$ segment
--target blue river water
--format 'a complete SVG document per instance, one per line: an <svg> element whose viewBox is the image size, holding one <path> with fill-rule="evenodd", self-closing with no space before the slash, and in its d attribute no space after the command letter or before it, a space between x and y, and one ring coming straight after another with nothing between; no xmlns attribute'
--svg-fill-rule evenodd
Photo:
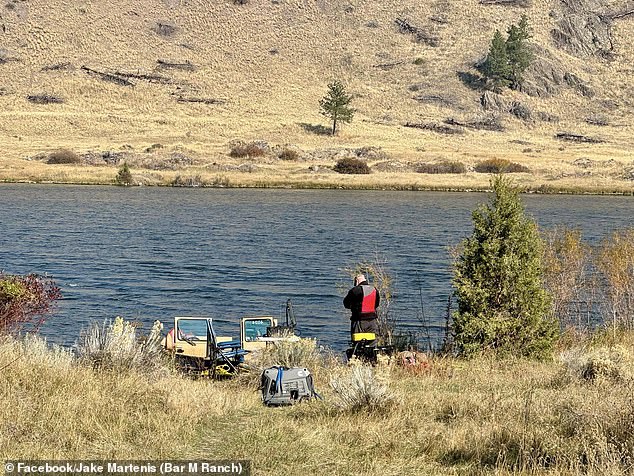
<svg viewBox="0 0 634 476"><path fill-rule="evenodd" d="M343 268L379 255L394 279L395 298L390 311L404 331L420 330L421 306L432 325L432 336L438 340L443 326L447 299L451 292L451 260L449 250L472 232L471 211L489 198L484 193L464 193L310 190L135 188L0 184L0 270L13 274L36 273L53 277L64 293L55 313L40 330L50 341L71 346L90 324L119 316L144 323L146 330L156 318L168 326L173 316L212 316L220 333L238 337L238 318L249 315L271 315L282 318L286 298L292 298L301 334L318 338L320 342L341 351L347 345L349 324L347 311L342 307L342 298L351 283ZM523 199L527 210L544 229L562 225L582 229L585 238L594 243L621 228L634 226L634 200L630 197L525 195Z"/></svg>

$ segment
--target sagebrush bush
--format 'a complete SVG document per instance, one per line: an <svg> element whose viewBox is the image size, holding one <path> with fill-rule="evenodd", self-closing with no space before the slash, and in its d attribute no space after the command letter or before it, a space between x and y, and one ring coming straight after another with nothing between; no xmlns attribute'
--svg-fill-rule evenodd
<svg viewBox="0 0 634 476"><path fill-rule="evenodd" d="M278 158L282 160L291 161L297 161L299 158L299 153L296 151L288 148L283 150L278 154Z"/></svg>
<svg viewBox="0 0 634 476"><path fill-rule="evenodd" d="M620 381L631 377L632 373L630 369L632 362L632 357L627 348L617 345L618 346L591 348L573 348L565 351L560 354L560 360L564 366L566 373L570 376L580 380L592 382L603 381Z"/></svg>
<svg viewBox="0 0 634 476"><path fill-rule="evenodd" d="M362 160L352 157L349 157L338 160L333 169L335 171L342 174L370 174L370 169L366 162Z"/></svg>
<svg viewBox="0 0 634 476"><path fill-rule="evenodd" d="M231 149L229 155L234 158L255 157L260 157L266 155L266 150L264 146L255 142L243 144L245 143L234 145Z"/></svg>
<svg viewBox="0 0 634 476"><path fill-rule="evenodd" d="M67 149L61 149L51 153L48 157L47 164L77 164L81 163L81 159L79 155L72 151Z"/></svg>
<svg viewBox="0 0 634 476"><path fill-rule="evenodd" d="M93 324L91 328L81 336L78 352L80 360L96 369L104 369L120 371L138 370L147 373L165 373L168 367L163 347L161 331L163 327L159 320L155 322L149 334L142 338L138 337L136 329L130 322L125 321L120 317L116 317L113 323Z"/></svg>
<svg viewBox="0 0 634 476"><path fill-rule="evenodd" d="M44 338L34 334L27 334L20 338L11 338L0 340L0 346L3 352L19 356L21 361L30 365L44 365L59 369L63 368L67 369L73 366L76 362L75 357L72 351L61 346L48 344Z"/></svg>
<svg viewBox="0 0 634 476"><path fill-rule="evenodd" d="M358 363L349 367L345 373L331 378L330 385L334 393L334 402L336 406L342 410L353 412L365 410L372 412L386 409L396 403L395 397L389 390L387 384L379 380L371 367Z"/></svg>
<svg viewBox="0 0 634 476"><path fill-rule="evenodd" d="M309 369L317 381L322 381L325 377L330 375L332 369L341 364L340 360L330 351L319 347L315 339L303 338L295 342L289 341L279 342L261 351L255 351L251 356L248 363L251 371L240 375L237 379L248 386L257 387L261 384L260 376L265 369L275 366L280 366L289 368L300 367Z"/></svg>
<svg viewBox="0 0 634 476"><path fill-rule="evenodd" d="M432 174L462 174L467 172L466 166L462 163L458 161L441 161L443 162L431 163L426 163L420 164L416 171L419 173Z"/></svg>
<svg viewBox="0 0 634 476"><path fill-rule="evenodd" d="M262 355L262 363L268 366L277 365L290 368L295 367L302 367L313 368L321 364L322 359L315 339L301 339L297 341L283 341L265 349Z"/></svg>
<svg viewBox="0 0 634 476"><path fill-rule="evenodd" d="M512 162L506 159L495 158L489 159L479 162L474 168L477 173L490 173L494 174L505 173L523 173L530 172L530 169L520 164Z"/></svg>

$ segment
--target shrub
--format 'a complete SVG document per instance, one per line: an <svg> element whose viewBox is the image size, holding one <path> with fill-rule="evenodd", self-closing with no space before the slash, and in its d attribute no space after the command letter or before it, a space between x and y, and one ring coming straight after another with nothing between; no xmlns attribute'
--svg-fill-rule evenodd
<svg viewBox="0 0 634 476"><path fill-rule="evenodd" d="M614 232L610 238L602 241L597 251L596 265L604 283L602 291L605 297L604 305L607 311L604 321L615 327L621 327L630 330L634 328L634 228Z"/></svg>
<svg viewBox="0 0 634 476"><path fill-rule="evenodd" d="M371 411L378 411L391 407L396 401L395 397L389 390L386 384L380 381L376 376L372 368L361 364L354 364L342 375L333 377L330 381L330 385L334 393L334 401L336 406L345 411L356 412L364 410Z"/></svg>
<svg viewBox="0 0 634 476"><path fill-rule="evenodd" d="M366 162L362 160L353 157L349 157L338 160L334 167L335 171L342 174L370 174L370 169Z"/></svg>
<svg viewBox="0 0 634 476"><path fill-rule="evenodd" d="M419 173L432 174L461 174L467 172L466 166L462 163L457 161L443 161L436 163L426 163L420 164L416 171Z"/></svg>
<svg viewBox="0 0 634 476"><path fill-rule="evenodd" d="M200 187L205 185L200 175L192 176L184 176L178 175L172 180L171 185L177 187Z"/></svg>
<svg viewBox="0 0 634 476"><path fill-rule="evenodd" d="M161 332L163 327L159 320L155 322L148 336L138 339L136 329L130 322L125 321L120 317L116 317L113 323L94 324L89 330L82 335L78 349L79 359L97 369L104 369L120 371L138 370L146 373L163 372L167 370L162 343L162 337Z"/></svg>
<svg viewBox="0 0 634 476"><path fill-rule="evenodd" d="M601 347L592 349L576 348L570 349L561 353L560 360L564 366L567 374L581 380L594 382L597 381L621 381L631 376L631 372L629 371L632 361L631 355L625 347L617 345L609 347Z"/></svg>
<svg viewBox="0 0 634 476"><path fill-rule="evenodd" d="M417 58L413 60L413 64L419 66L424 64L425 62L424 58L418 57Z"/></svg>
<svg viewBox="0 0 634 476"><path fill-rule="evenodd" d="M531 172L528 168L520 164L509 161L505 159L493 158L494 159L489 159L479 162L474 168L477 173L490 173L494 174L507 173L522 173Z"/></svg>
<svg viewBox="0 0 634 476"><path fill-rule="evenodd" d="M133 184L133 178L127 162L124 162L119 171L115 179L115 182L120 185L125 185L125 186Z"/></svg>
<svg viewBox="0 0 634 476"><path fill-rule="evenodd" d="M303 338L296 342L286 341L279 342L261 351L254 352L249 362L250 372L239 375L238 379L241 383L257 389L261 384L260 376L264 370L273 366L294 367L301 367L309 369L317 382L332 374L332 369L340 364L340 360L330 351L318 347L316 339Z"/></svg>
<svg viewBox="0 0 634 476"><path fill-rule="evenodd" d="M561 228L557 228L544 234L544 283L546 288L552 296L552 311L554 318L558 320L562 328L575 327L581 328L589 323L594 307L596 284L591 272L592 260L592 248L583 242L580 231Z"/></svg>
<svg viewBox="0 0 634 476"><path fill-rule="evenodd" d="M7 275L0 272L0 334L19 332L25 325L29 325L36 329L45 321L46 316L52 312L54 302L60 298L61 294L59 289L52 280L42 278L34 274L30 274L26 276Z"/></svg>
<svg viewBox="0 0 634 476"><path fill-rule="evenodd" d="M467 355L488 350L521 356L544 358L549 356L558 331L557 323L550 319L550 297L542 285L543 272L542 263L543 243L539 235L536 223L525 215L518 191L506 177L498 175L492 181L494 196L488 205L480 207L473 212L474 229L472 235L461 243L454 269L454 282L458 304L458 311L454 316L453 331L455 344L460 352Z"/></svg>
<svg viewBox="0 0 634 476"><path fill-rule="evenodd" d="M299 154L297 151L290 149L286 148L279 153L278 158L282 160L293 161L297 161L299 158Z"/></svg>
<svg viewBox="0 0 634 476"><path fill-rule="evenodd" d="M250 158L255 157L259 157L264 156L266 152L266 148L261 144L254 142L245 144L241 143L234 146L232 148L229 155L232 157L237 158L249 157Z"/></svg>
<svg viewBox="0 0 634 476"><path fill-rule="evenodd" d="M65 149L61 149L51 153L48 158L47 164L77 164L81 163L81 159L78 154L72 151Z"/></svg>
<svg viewBox="0 0 634 476"><path fill-rule="evenodd" d="M295 367L302 367L313 368L320 365L322 359L315 339L311 339L303 338L296 342L286 341L279 342L274 346L268 347L264 352L262 356L262 364L268 367L274 365L278 365L290 368Z"/></svg>

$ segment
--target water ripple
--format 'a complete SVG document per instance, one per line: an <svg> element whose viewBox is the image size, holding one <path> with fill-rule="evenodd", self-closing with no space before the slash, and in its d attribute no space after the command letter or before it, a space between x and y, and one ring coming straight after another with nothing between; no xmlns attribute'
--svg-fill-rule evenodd
<svg viewBox="0 0 634 476"><path fill-rule="evenodd" d="M206 315L214 317L220 332L237 336L239 316L267 314L283 318L286 298L293 298L302 335L311 335L340 350L346 345L349 320L340 300L350 281L341 269L377 254L385 258L395 279L395 300L392 310L404 329L417 330L421 293L426 317L432 322L434 337L442 333L447 298L451 292L450 249L471 232L471 210L487 199L484 194L289 190L212 190L14 185L0 185L0 270L22 274L32 272L54 276L65 294L56 315L43 327L43 333L56 342L72 344L87 325L120 315L143 322L148 327L155 318L167 324L174 315ZM582 228L586 237L596 242L617 228L634 225L634 208L631 197L600 197L525 196L526 207L544 229L558 224Z"/></svg>

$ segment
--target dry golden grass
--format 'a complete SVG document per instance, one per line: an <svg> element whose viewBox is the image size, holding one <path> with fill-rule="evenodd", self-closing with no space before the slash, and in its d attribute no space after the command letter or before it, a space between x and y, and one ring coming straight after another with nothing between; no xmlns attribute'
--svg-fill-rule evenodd
<svg viewBox="0 0 634 476"><path fill-rule="evenodd" d="M76 152L118 150L126 144L139 151L157 142L169 149L184 148L203 164L228 163L229 141L263 139L272 144L294 144L307 151L341 147L379 146L398 161L459 160L469 164L482 158L502 157L528 166L534 175L520 179L533 188L633 191L632 182L601 170L588 175L577 169L567 175L573 161L584 156L602 162L612 159L630 167L634 132L629 88L633 53L629 45L634 27L627 19L614 22L616 60L578 59L551 48L553 54L568 70L576 72L599 93L588 99L569 89L547 100L506 92L507 99L519 99L534 111L543 111L561 117L557 125L538 121L527 123L505 117L506 132L470 131L459 137L401 127L406 122L441 122L449 116L468 119L482 114L478 92L463 86L456 73L467 70L486 51L494 29L505 29L526 11L535 31L534 41L548 46L554 22L548 12L559 5L553 0L534 0L532 8L524 9L480 5L479 0L423 2L385 2L326 0L315 2L251 2L243 7L224 2L137 0L124 4L111 0L81 6L56 0L45 5L29 3L3 13L3 46L15 60L0 65L6 84L0 95L0 180L110 183L116 171L109 168L44 166L23 161L26 157L67 147ZM295 167L274 163L269 170L248 175L226 174L230 184L241 186L337 186L413 188L485 187L489 178L477 176L448 177L376 175L364 179L305 173L310 163ZM318 112L318 99L324 95L327 81L341 78L355 95L356 119L335 138L309 133L301 124L329 125ZM171 80L166 85L134 79L135 88L109 83L80 69L83 64L98 71L161 75ZM436 49L414 42L411 36L399 33L393 21L399 16L430 29L441 41ZM561 143L552 137L558 131L570 131L606 139L605 145ZM64 98L64 104L35 105L27 102L26 95L48 93ZM161 37L151 29L156 21L171 21L179 28L173 37ZM446 96L454 105L423 104L412 98L418 94ZM157 59L193 63L195 71L158 68ZM139 171L149 183L169 183L176 174ZM225 99L226 104L212 105L176 102L177 97ZM607 115L610 125L602 127L587 124L584 119L593 114ZM182 172L214 181L215 174L189 169ZM440 26L428 18L442 13L449 23ZM41 71L46 67L70 62L70 69ZM376 65L399 63L386 70ZM416 83L418 92L408 90Z"/></svg>
<svg viewBox="0 0 634 476"><path fill-rule="evenodd" d="M585 380L570 371L570 350L564 361L538 363L521 360L500 360L484 357L469 361L435 358L425 372L412 372L396 367L380 367L374 370L389 392L391 404L370 409L342 408L328 383L330 379L350 372L335 365L317 375L316 386L325 399L288 408L264 408L257 392L240 380L227 382L193 381L173 375L154 380L136 372L113 373L83 367L66 352L50 350L37 339L19 341L4 339L0 344L0 400L0 459L31 458L154 458L251 459L256 475L281 475L308 472L328 475L379 474L397 475L408 474L503 474L610 475L623 474L633 455L630 360L617 363L624 372L615 378ZM632 356L632 336L627 334L619 337L619 355ZM608 353L582 347L577 352L578 360Z"/></svg>

